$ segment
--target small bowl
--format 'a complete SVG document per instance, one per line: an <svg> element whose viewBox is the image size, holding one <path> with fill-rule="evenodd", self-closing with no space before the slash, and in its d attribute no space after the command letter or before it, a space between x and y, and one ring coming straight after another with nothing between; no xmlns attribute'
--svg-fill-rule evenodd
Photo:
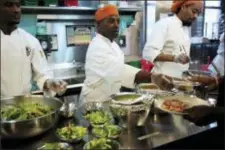
<svg viewBox="0 0 225 150"><path fill-rule="evenodd" d="M90 121L90 125L94 128L102 128L108 124L110 123L110 121L108 122L102 123L97 124L95 123L91 123Z"/></svg>
<svg viewBox="0 0 225 150"><path fill-rule="evenodd" d="M173 81L174 86L177 90L185 92L192 92L194 90L194 86L192 82L188 81Z"/></svg>
<svg viewBox="0 0 225 150"><path fill-rule="evenodd" d="M122 128L116 125L114 125L110 124L110 125L105 126L102 128L93 128L91 132L92 132L93 136L95 136L97 138L106 138L115 139L119 138L119 137L122 132ZM109 137L109 132L107 128L107 127L111 126L112 128L112 126L118 129L119 131L119 133L115 135L110 135ZM106 134L104 135L98 135L98 132L95 132L93 131L97 129L101 130Z"/></svg>
<svg viewBox="0 0 225 150"><path fill-rule="evenodd" d="M82 137L81 138L73 139L65 139L60 136L55 132L56 136L60 141L68 143L78 143L82 142L84 137L87 133ZM81 127L82 127L82 126L81 125ZM87 132L88 132L88 131L87 130Z"/></svg>
<svg viewBox="0 0 225 150"><path fill-rule="evenodd" d="M107 139L107 144L108 144L112 147L111 150L119 150L120 146L120 143L115 140L113 140ZM90 143L94 140L99 140L102 138L98 139L94 139L86 143L83 147L84 150L88 150L88 148L87 148ZM92 148L95 149L97 148Z"/></svg>
<svg viewBox="0 0 225 150"><path fill-rule="evenodd" d="M48 150L50 149L45 147L48 146L45 144L59 144L60 145L60 149L69 150L73 150L73 147L67 143L59 142L48 142L50 143L46 143L42 146L37 149L40 150Z"/></svg>
<svg viewBox="0 0 225 150"><path fill-rule="evenodd" d="M61 138L60 136L56 134L57 137L60 141L73 144L74 143L79 143L83 141L83 138L77 139L73 139L69 140Z"/></svg>
<svg viewBox="0 0 225 150"><path fill-rule="evenodd" d="M113 120L113 116L110 115L110 113L105 113L109 116L111 117L109 118L107 118L109 119L104 122L100 123L94 123L90 121L90 120L85 118L86 115L92 112L93 112L95 111L91 111L83 115L86 120L89 121L90 125L93 127L103 127L108 124L112 122ZM95 110L98 111L100 110ZM100 111L102 111L101 109Z"/></svg>
<svg viewBox="0 0 225 150"><path fill-rule="evenodd" d="M116 125L109 125L107 126L112 126L118 129L119 131L119 133L115 135L111 135L110 137L108 134L108 138L112 139L116 139L119 138L119 137L122 132L122 128ZM108 130L106 128L105 130L108 132ZM107 127L106 125L105 128Z"/></svg>
<svg viewBox="0 0 225 150"><path fill-rule="evenodd" d="M108 134L106 130L104 128L100 127L96 127L91 129L93 130L91 132L94 137L99 138L107 138ZM98 132L94 132L94 130L98 130L96 129L103 131L104 133L104 135L102 135L98 134L100 133L100 131Z"/></svg>
<svg viewBox="0 0 225 150"><path fill-rule="evenodd" d="M139 85L138 83L137 88L144 90L156 90L160 89L156 84L150 83L142 83L140 84Z"/></svg>

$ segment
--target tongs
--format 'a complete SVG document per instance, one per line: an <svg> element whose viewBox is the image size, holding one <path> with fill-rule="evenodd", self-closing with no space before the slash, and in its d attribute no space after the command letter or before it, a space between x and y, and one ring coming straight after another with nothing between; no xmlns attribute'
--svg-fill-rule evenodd
<svg viewBox="0 0 225 150"><path fill-rule="evenodd" d="M143 140L149 138L153 136L155 136L161 133L159 132L155 132L153 133L147 134L143 136L138 137L138 140Z"/></svg>
<svg viewBox="0 0 225 150"><path fill-rule="evenodd" d="M152 105L154 102L155 98L153 98L153 99L149 106L145 112L146 113L142 116L144 117L140 117L137 123L137 126L143 126L145 123L149 115Z"/></svg>

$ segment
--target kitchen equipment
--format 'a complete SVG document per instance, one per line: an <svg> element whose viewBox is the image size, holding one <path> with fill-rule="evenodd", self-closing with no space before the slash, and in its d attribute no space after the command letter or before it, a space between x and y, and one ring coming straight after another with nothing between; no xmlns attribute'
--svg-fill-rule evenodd
<svg viewBox="0 0 225 150"><path fill-rule="evenodd" d="M69 123L65 126L57 129L55 134L58 139L63 142L70 143L70 144L81 143L83 140L86 135L87 137L87 128L82 126L77 126L74 124L70 124L70 122L67 122Z"/></svg>
<svg viewBox="0 0 225 150"><path fill-rule="evenodd" d="M44 34L46 35L36 35L36 36L40 43L44 52L46 53L46 52L48 53L53 51L57 51L58 50L58 46L57 35L51 34L53 35L48 35Z"/></svg>
<svg viewBox="0 0 225 150"><path fill-rule="evenodd" d="M154 107L161 110L162 111L169 113L175 114L178 115L183 115L187 113L172 111L168 110L162 107L162 105L165 101L170 100L176 100L188 105L187 108L189 108L200 105L205 105L209 106L209 103L208 102L194 96L189 96L180 95L176 96L172 96L159 98L154 101Z"/></svg>
<svg viewBox="0 0 225 150"><path fill-rule="evenodd" d="M189 81L182 81L176 80L172 80L172 82L174 86L175 89L179 91L181 91L187 93L192 93L194 90L194 86L198 84L197 83L193 83Z"/></svg>
<svg viewBox="0 0 225 150"><path fill-rule="evenodd" d="M112 100L113 103L118 104L132 105L137 103L142 102L148 99L149 101L152 97L153 99L153 95L148 95L148 96L135 93L129 92L120 92L122 93L118 93L110 96Z"/></svg>
<svg viewBox="0 0 225 150"><path fill-rule="evenodd" d="M137 123L137 126L143 126L145 123L148 117L153 103L154 103L154 98L150 103L148 108L147 109L146 111L145 109L145 113L142 117L141 115Z"/></svg>
<svg viewBox="0 0 225 150"><path fill-rule="evenodd" d="M54 78L61 79L67 79L71 78L76 77L77 73L77 67L75 63L56 63L58 64L54 64L52 67L52 70Z"/></svg>
<svg viewBox="0 0 225 150"><path fill-rule="evenodd" d="M62 107L60 109L60 115L64 116L62 117L70 118L74 116L77 108L74 102L75 101L70 101L65 97L63 98L62 98L64 102Z"/></svg>
<svg viewBox="0 0 225 150"><path fill-rule="evenodd" d="M142 84L138 84L135 88L135 90L138 94L151 95L155 95L166 96L176 94L176 92L170 91L168 91L160 90L158 86L152 83L140 83Z"/></svg>
<svg viewBox="0 0 225 150"><path fill-rule="evenodd" d="M146 139L160 134L160 132L156 132L148 134L138 137L138 140L141 140L139 141L144 140Z"/></svg>
<svg viewBox="0 0 225 150"><path fill-rule="evenodd" d="M195 84L194 86L195 94L196 96L201 98L204 99L207 97L208 91L209 91L211 87L209 87L206 85L202 84L198 82L193 83ZM189 71L184 71L182 74L182 75L184 79L189 79L187 78L191 79L194 76L202 76L200 75L206 76L213 77L212 73L207 71L191 70L187 70Z"/></svg>
<svg viewBox="0 0 225 150"><path fill-rule="evenodd" d="M2 121L1 119L1 136L4 138L26 138L35 136L40 134L48 130L54 126L58 119L58 111L62 105L62 102L56 98L45 97L37 95L29 95L25 96L18 96L7 98L1 98L1 109L8 106L6 105L8 104L12 104L17 105L23 103L38 103L50 106L54 109L53 111L43 116L33 119L17 121Z"/></svg>
<svg viewBox="0 0 225 150"><path fill-rule="evenodd" d="M111 109L112 114L116 119L119 123L119 125L123 127L124 128L128 128L126 129L131 130L137 127L137 124L138 122L146 112L147 110L147 114L148 113L150 106L150 105L152 101L152 97L151 96L148 100L146 96L146 100L143 101L135 104L129 105L120 104L114 103L111 102L110 106L109 104L110 111ZM145 122L145 118L138 124L142 123L142 121ZM148 116L148 114L145 115Z"/></svg>
<svg viewBox="0 0 225 150"><path fill-rule="evenodd" d="M106 144L110 146L110 148L107 147L105 148L104 149L108 148L106 149L119 150L121 146L119 142L115 140L105 139L94 139L88 142L83 146L83 150L96 149L101 149L98 144L97 145L93 143L101 143L100 142L100 141L105 140L106 140L105 142L101 142L102 143Z"/></svg>
<svg viewBox="0 0 225 150"><path fill-rule="evenodd" d="M138 137L138 140L143 140L149 138L153 136L159 135L161 133L159 132L155 132L153 133L147 134L143 136Z"/></svg>

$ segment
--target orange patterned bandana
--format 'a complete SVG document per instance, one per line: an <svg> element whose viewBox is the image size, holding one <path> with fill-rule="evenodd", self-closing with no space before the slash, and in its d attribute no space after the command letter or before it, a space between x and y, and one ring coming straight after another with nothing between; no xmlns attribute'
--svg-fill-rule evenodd
<svg viewBox="0 0 225 150"><path fill-rule="evenodd" d="M100 21L110 16L117 15L119 16L119 13L117 7L113 5L107 5L102 8L100 8L96 11L95 16L96 21Z"/></svg>
<svg viewBox="0 0 225 150"><path fill-rule="evenodd" d="M171 12L175 13L177 10L178 9L183 5L185 4L186 5L197 4L202 5L203 8L203 1L201 0L173 0L173 3L171 7Z"/></svg>

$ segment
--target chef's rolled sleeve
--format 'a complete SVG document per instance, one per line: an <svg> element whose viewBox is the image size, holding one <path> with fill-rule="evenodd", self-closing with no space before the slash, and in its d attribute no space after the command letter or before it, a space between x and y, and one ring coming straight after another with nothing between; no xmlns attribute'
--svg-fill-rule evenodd
<svg viewBox="0 0 225 150"><path fill-rule="evenodd" d="M167 24L163 23L165 22L158 22L156 23L153 28L151 34L148 38L144 48L143 50L142 57L147 60L153 63L156 58L162 51L164 44L166 40L167 28Z"/></svg>
<svg viewBox="0 0 225 150"><path fill-rule="evenodd" d="M129 88L134 88L134 83L136 75L141 69L136 68L125 64L123 66L123 71L121 73L120 78L121 76L122 86Z"/></svg>
<svg viewBox="0 0 225 150"><path fill-rule="evenodd" d="M32 74L33 79L37 84L40 90L43 90L44 84L48 78L49 79L52 78L51 70L50 69L48 65L47 60L40 44L38 40L34 38L33 41L34 47L31 60L32 65L32 69L33 75Z"/></svg>

